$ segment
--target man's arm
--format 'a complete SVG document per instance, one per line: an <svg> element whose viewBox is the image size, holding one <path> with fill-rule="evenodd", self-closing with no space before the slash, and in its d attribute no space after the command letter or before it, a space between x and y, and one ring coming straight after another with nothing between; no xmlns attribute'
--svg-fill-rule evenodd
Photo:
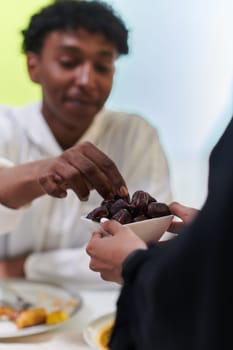
<svg viewBox="0 0 233 350"><path fill-rule="evenodd" d="M13 257L15 258L0 259L0 279L7 279L23 277L24 275L24 266L27 256L28 255L22 255L24 256Z"/></svg>
<svg viewBox="0 0 233 350"><path fill-rule="evenodd" d="M88 268L89 258L85 250L85 246L74 248L59 249L52 251L33 253L29 255L24 264L24 272L26 277L32 280L45 281L62 285L66 288L77 291L80 286L85 285L88 287L99 286L109 288L111 288L116 285L112 283L103 281L100 276L100 275L92 271Z"/></svg>
<svg viewBox="0 0 233 350"><path fill-rule="evenodd" d="M54 197L62 198L67 195L67 190L71 189L76 193L80 200L87 200L91 189L96 189L103 198L117 194L124 197L128 195L128 191L124 180L113 161L108 158L105 154L92 144L88 142L84 142L63 152L60 156L50 159L40 160L11 167L4 167L0 168L0 202L7 207L16 209L30 202L46 193Z"/></svg>
<svg viewBox="0 0 233 350"><path fill-rule="evenodd" d="M38 179L41 173L46 166L50 164L51 160L40 160L42 161L37 161L14 166L10 167L4 167L0 168L0 180L1 184L0 189L0 202L8 208L17 209L29 203L36 198L44 194L45 193L39 183Z"/></svg>

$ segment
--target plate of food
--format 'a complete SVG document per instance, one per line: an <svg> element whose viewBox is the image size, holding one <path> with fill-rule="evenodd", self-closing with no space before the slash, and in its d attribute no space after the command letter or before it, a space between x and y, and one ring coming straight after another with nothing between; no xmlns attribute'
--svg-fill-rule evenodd
<svg viewBox="0 0 233 350"><path fill-rule="evenodd" d="M7 281L2 281L0 285L0 339L5 338L13 338L37 334L49 331L60 326L74 317L81 307L81 299L78 294L72 295L71 293L64 289L55 285L24 280L11 280Z"/></svg>
<svg viewBox="0 0 233 350"><path fill-rule="evenodd" d="M114 323L115 317L115 313L109 313L104 315L103 315L96 319L90 322L88 326L84 329L83 334L84 339L89 346L93 349L98 350L108 350L108 344L111 334Z"/></svg>
<svg viewBox="0 0 233 350"><path fill-rule="evenodd" d="M85 223L89 233L96 231L100 231L104 234L108 234L101 229L100 222L105 220L113 219L130 228L143 240L147 243L151 241L158 241L169 227L172 221L173 216L170 212L168 205L158 201L148 193L143 191L137 191L132 195L132 199L117 198L109 200L104 200L100 205L85 216L81 216L81 220Z"/></svg>

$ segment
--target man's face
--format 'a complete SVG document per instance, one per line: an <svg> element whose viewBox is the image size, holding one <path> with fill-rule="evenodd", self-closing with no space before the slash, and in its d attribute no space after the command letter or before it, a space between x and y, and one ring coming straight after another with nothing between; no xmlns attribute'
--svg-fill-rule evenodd
<svg viewBox="0 0 233 350"><path fill-rule="evenodd" d="M117 51L114 45L110 42L100 33L90 33L82 28L75 31L60 32L56 31L52 32L46 37L40 54L28 53L28 60L30 63L30 55L33 55L34 64L32 69L29 62L29 72L33 81L41 84L43 96L42 109L46 119L51 122L55 119L68 128L76 128L82 123L89 125L92 121L94 116L103 106L110 93L112 87L114 71L114 64L117 57Z"/></svg>

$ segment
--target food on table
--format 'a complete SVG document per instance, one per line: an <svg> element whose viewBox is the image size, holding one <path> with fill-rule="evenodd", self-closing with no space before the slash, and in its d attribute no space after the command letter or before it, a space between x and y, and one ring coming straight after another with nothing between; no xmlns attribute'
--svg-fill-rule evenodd
<svg viewBox="0 0 233 350"><path fill-rule="evenodd" d="M99 334L98 337L97 341L100 346L101 346L102 350L109 350L108 345L110 339L114 324L114 322L111 322L102 329Z"/></svg>
<svg viewBox="0 0 233 350"><path fill-rule="evenodd" d="M159 202L147 192L139 190L132 195L132 199L128 198L124 198L116 197L114 199L104 200L102 201L100 206L88 213L87 218L99 222L103 218L114 219L122 224L126 224L139 221L147 220L153 218L159 217L166 216L171 214L168 206L164 203Z"/></svg>
<svg viewBox="0 0 233 350"><path fill-rule="evenodd" d="M74 308L72 307L76 307L78 304L78 300L74 298L70 298L65 304L64 306Z"/></svg>
<svg viewBox="0 0 233 350"><path fill-rule="evenodd" d="M0 309L0 318L4 320L8 320L14 322L18 329L19 329L45 323L46 317L46 311L43 307L38 308L34 308L25 310L20 310L14 309L10 307L5 306L1 306Z"/></svg>
<svg viewBox="0 0 233 350"><path fill-rule="evenodd" d="M46 315L46 319L45 322L47 325L51 325L63 322L69 319L69 314L64 310L55 310L57 311L50 312L50 313Z"/></svg>
<svg viewBox="0 0 233 350"><path fill-rule="evenodd" d="M15 320L15 323L18 329L24 328L45 323L46 319L46 310L43 308L35 308L33 309L23 310L19 312Z"/></svg>
<svg viewBox="0 0 233 350"><path fill-rule="evenodd" d="M7 306L3 306L5 305L1 306L0 307L0 319L7 319L13 321L15 321L16 317L17 317L18 311Z"/></svg>
<svg viewBox="0 0 233 350"><path fill-rule="evenodd" d="M52 325L60 323L65 321L70 318L69 310L77 306L78 302L75 298L71 298L67 300L58 299L49 302L49 297L43 297L43 301L41 305L37 307L24 309L19 310L9 306L5 305L0 305L0 320L6 320L14 322L17 328L20 329L29 327L41 324ZM41 298L39 295L38 300L38 304L40 304ZM40 306L46 302L46 306Z"/></svg>

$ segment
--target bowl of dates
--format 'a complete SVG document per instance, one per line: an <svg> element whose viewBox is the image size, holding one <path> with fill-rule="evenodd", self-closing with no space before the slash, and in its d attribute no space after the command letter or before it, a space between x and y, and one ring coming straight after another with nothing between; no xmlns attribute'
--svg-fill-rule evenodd
<svg viewBox="0 0 233 350"><path fill-rule="evenodd" d="M164 203L158 201L148 193L143 191L136 191L132 196L132 198L123 198L117 197L113 199L106 200L106 199L101 202L100 206L94 209L85 216L80 217L84 221L89 232L100 231L104 234L106 234L100 226L100 222L106 220L115 220L128 227L144 241L147 242L159 240L165 231L167 230L171 223L173 216L170 212L169 207Z"/></svg>

